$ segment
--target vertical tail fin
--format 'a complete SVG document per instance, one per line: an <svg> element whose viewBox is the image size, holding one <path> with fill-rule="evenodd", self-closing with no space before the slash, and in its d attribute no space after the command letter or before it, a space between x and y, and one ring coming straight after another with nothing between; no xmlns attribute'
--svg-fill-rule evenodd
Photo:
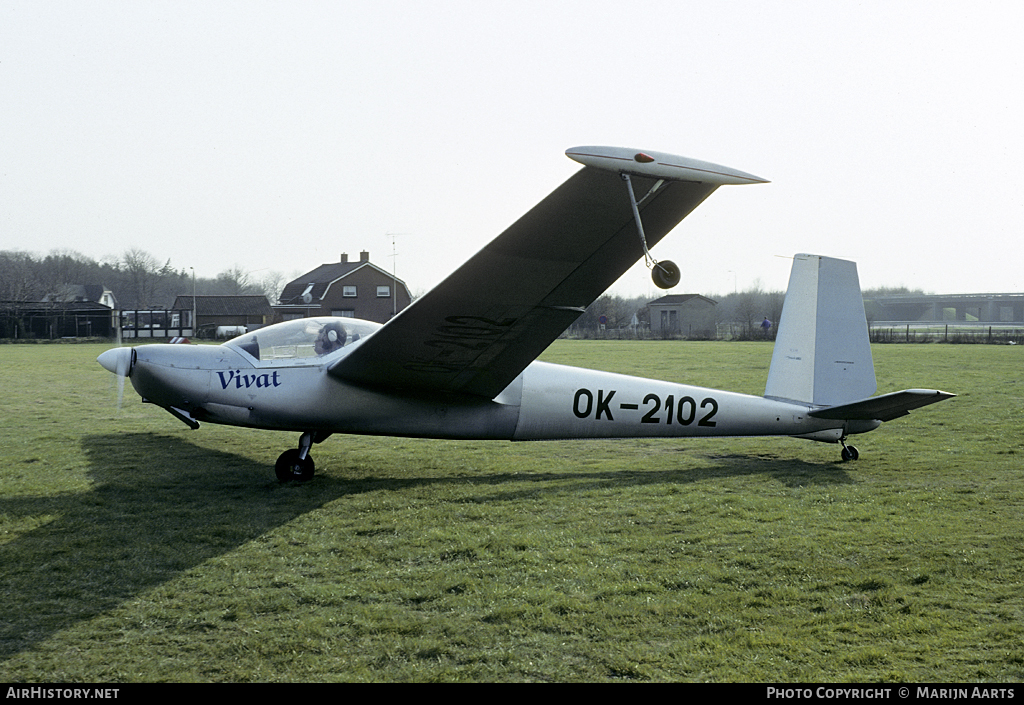
<svg viewBox="0 0 1024 705"><path fill-rule="evenodd" d="M863 399L875 393L876 385L863 302L855 262L813 255L800 254L795 256L780 322L764 396L820 405L830 406Z"/></svg>

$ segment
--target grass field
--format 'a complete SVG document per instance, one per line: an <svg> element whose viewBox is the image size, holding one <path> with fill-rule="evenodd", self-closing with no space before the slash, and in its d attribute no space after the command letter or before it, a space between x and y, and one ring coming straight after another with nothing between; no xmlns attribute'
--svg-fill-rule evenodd
<svg viewBox="0 0 1024 705"><path fill-rule="evenodd" d="M881 393L908 387L935 387L961 395L856 438L861 460L843 465L836 446L789 439L594 441L511 444L335 436L315 448L318 477L307 485L279 485L272 464L296 435L210 426L193 431L127 390L124 409L116 411L116 379L93 362L103 347L91 345L1 345L0 518L0 681L620 681L1019 681L1024 679L1024 429L1024 346L883 345L873 348ZM763 392L771 344L559 341L542 359L753 393Z"/></svg>

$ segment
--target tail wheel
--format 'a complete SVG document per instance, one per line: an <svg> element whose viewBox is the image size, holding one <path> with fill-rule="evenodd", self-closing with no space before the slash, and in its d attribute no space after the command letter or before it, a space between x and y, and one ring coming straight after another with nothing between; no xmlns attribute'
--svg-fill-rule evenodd
<svg viewBox="0 0 1024 705"><path fill-rule="evenodd" d="M315 464L311 456L301 457L299 449L290 449L281 454L275 465L275 472L279 481L283 483L292 482L305 482L311 480L315 471Z"/></svg>

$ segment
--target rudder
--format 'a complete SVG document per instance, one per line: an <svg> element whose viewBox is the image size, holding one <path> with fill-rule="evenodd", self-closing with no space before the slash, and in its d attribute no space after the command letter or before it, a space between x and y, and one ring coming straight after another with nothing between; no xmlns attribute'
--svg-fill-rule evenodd
<svg viewBox="0 0 1024 705"><path fill-rule="evenodd" d="M814 255L800 254L795 256L779 326L764 396L824 406L842 404L872 396L877 389L870 347L866 319L855 262Z"/></svg>

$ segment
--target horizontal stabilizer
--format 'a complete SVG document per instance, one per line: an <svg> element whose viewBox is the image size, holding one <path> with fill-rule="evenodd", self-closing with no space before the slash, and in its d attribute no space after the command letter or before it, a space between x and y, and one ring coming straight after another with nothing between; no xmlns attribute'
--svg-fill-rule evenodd
<svg viewBox="0 0 1024 705"><path fill-rule="evenodd" d="M808 416L825 419L846 420L873 420L888 421L908 414L910 410L950 398L957 395L937 390L911 389L891 393L854 402L811 411Z"/></svg>

